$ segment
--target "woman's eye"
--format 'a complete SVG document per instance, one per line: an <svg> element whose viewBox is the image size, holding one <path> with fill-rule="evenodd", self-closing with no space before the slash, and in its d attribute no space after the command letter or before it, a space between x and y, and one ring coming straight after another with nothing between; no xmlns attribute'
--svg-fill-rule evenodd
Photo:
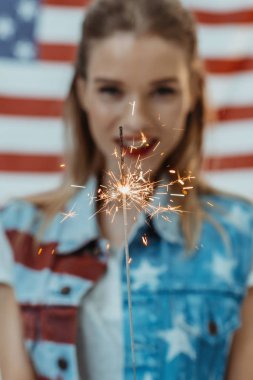
<svg viewBox="0 0 253 380"><path fill-rule="evenodd" d="M171 87L160 87L156 89L155 92L156 95L166 96L167 95L172 95L176 93L176 89Z"/></svg>
<svg viewBox="0 0 253 380"><path fill-rule="evenodd" d="M119 88L111 86L107 86L105 87L101 87L99 90L100 93L107 94L114 96L117 96L122 94L122 92Z"/></svg>

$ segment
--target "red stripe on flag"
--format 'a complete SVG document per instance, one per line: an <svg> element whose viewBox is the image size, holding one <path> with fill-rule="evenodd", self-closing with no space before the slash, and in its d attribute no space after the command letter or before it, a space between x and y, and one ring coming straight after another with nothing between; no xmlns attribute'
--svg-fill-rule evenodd
<svg viewBox="0 0 253 380"><path fill-rule="evenodd" d="M43 5L61 7L61 6L68 7L81 7L86 6L93 0L43 0Z"/></svg>
<svg viewBox="0 0 253 380"><path fill-rule="evenodd" d="M60 117L63 113L63 109L64 101L59 99L58 100L52 99L40 99L24 98L6 97L0 96L0 107L2 115L14 116L18 116L51 117ZM225 107L214 111L219 121L232 121L249 119L253 119L253 103L251 106L243 107Z"/></svg>
<svg viewBox="0 0 253 380"><path fill-rule="evenodd" d="M195 15L198 22L202 24L249 24L253 22L253 9L249 9L247 10L237 11L217 13L218 12L208 12L193 10L194 15Z"/></svg>
<svg viewBox="0 0 253 380"><path fill-rule="evenodd" d="M75 61L77 46L75 45L61 44L63 45L57 44L46 44L41 43L38 48L38 55L40 60L54 61L73 62Z"/></svg>
<svg viewBox="0 0 253 380"><path fill-rule="evenodd" d="M63 100L47 99L42 99L24 98L0 96L0 107L2 115L19 116L53 117L58 117L62 115L63 109Z"/></svg>
<svg viewBox="0 0 253 380"><path fill-rule="evenodd" d="M206 70L210 73L217 74L228 74L245 71L249 71L253 70L253 57L244 57L246 58L224 59L208 59L204 60ZM77 45L71 44L52 44L40 43L38 47L38 55L40 60L58 62L62 62L71 63L75 62L77 50Z"/></svg>
<svg viewBox="0 0 253 380"><path fill-rule="evenodd" d="M223 59L207 59L204 61L206 69L209 73L218 74L227 74L239 72L244 71L249 71L253 70L253 57L247 57L249 58L227 59L229 60Z"/></svg>
<svg viewBox="0 0 253 380"><path fill-rule="evenodd" d="M56 155L32 155L9 153L0 153L0 172L16 172L39 173L55 173L60 171L60 166L61 160L60 156Z"/></svg>
<svg viewBox="0 0 253 380"><path fill-rule="evenodd" d="M221 108L216 111L217 119L222 122L223 121L234 121L239 120L252 119L253 117L253 103L251 106L243 107L235 107L237 106L229 107L225 107Z"/></svg>
<svg viewBox="0 0 253 380"><path fill-rule="evenodd" d="M253 168L253 154L251 155L236 156L220 157L210 157L205 160L203 168L208 171L229 170L240 169Z"/></svg>
<svg viewBox="0 0 253 380"><path fill-rule="evenodd" d="M61 171L60 164L63 157L55 155L36 155L16 154L0 153L0 171L4 172L35 173L41 174L44 173L58 173ZM229 157L213 157L205 159L204 168L206 170L215 170L253 168L253 155L236 155Z"/></svg>

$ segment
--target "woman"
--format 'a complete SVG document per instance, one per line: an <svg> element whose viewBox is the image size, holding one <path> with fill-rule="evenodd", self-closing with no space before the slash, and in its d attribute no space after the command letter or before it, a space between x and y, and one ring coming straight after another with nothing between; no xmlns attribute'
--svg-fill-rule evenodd
<svg viewBox="0 0 253 380"><path fill-rule="evenodd" d="M66 104L67 137L71 143L66 152L66 172L62 186L52 193L13 202L2 211L3 237L4 248L1 253L6 263L1 272L1 308L0 333L4 332L0 350L0 365L3 370L3 380L14 379L23 372L26 379L97 379L133 379L125 268L122 264L124 233L123 211L120 207L112 224L106 212L98 212L97 202L90 202L90 198L110 185L110 173L120 176L117 157L122 147L126 167L137 168L140 175L149 172L150 180L161 184L176 183L167 193L155 185L151 207L160 207L162 214L150 220L148 214L133 207L128 208L128 235L131 260L132 298L137 379L224 379L226 369L228 380L252 378L253 330L252 292L247 290L252 259L252 205L248 202L229 195L221 194L205 185L200 177L202 136L205 114L203 94L204 80L197 52L196 33L193 19L177 0L99 0L89 8L84 22L74 78ZM10 363L13 348L20 358L16 375ZM22 330L11 286L14 290L21 309L23 324ZM22 344L23 329L31 361L30 365ZM240 308L243 324L236 334L233 345L229 345L234 332L240 325ZM124 141L120 141L118 128L122 124L124 128ZM169 204L180 207L180 213L170 212ZM171 193L184 194L193 187L189 195L176 198ZM15 341L11 339L11 325L15 330ZM70 187L74 184L85 188ZM105 199L99 205L105 207ZM184 184L183 193L179 183Z"/></svg>

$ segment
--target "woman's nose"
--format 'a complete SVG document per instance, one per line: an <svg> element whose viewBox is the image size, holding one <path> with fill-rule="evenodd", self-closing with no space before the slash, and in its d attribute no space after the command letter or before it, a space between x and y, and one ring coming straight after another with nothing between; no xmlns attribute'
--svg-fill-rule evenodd
<svg viewBox="0 0 253 380"><path fill-rule="evenodd" d="M148 108L144 101L137 100L133 100L129 102L125 115L123 122L125 130L128 131L133 132L137 132L144 131L150 128L151 124L150 118L149 115Z"/></svg>

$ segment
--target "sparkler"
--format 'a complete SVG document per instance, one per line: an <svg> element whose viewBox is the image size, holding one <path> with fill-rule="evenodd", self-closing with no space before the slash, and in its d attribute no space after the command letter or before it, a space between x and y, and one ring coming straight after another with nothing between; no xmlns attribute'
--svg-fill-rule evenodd
<svg viewBox="0 0 253 380"><path fill-rule="evenodd" d="M127 203L126 196L130 189L126 182L125 169L124 157L123 140L123 129L124 128L120 127L120 146L121 168L121 188L123 208L124 232L124 242L125 252L126 268L127 280L128 298L128 302L130 325L131 346L132 356L133 372L134 376L134 380L136 380L136 361L135 356L134 335L133 321L132 310L132 297L131 293L130 272L130 265L131 261L130 261L128 241L127 232L128 223L127 216Z"/></svg>
<svg viewBox="0 0 253 380"><path fill-rule="evenodd" d="M140 160L138 159L134 166L134 168L126 166L124 160L124 149L121 143L121 148L119 168L120 172L120 178L112 171L107 171L107 184L99 187L96 200L103 203L102 207L96 213L103 212L103 211L112 216L112 223L119 209L122 209L123 205L123 195L126 208L127 209L135 208L138 212L144 211L150 215L153 207L152 204L154 198L153 194L154 186L161 181L154 182L150 181L150 175L151 171L149 170L145 172L142 169ZM116 155L117 159L118 155Z"/></svg>

